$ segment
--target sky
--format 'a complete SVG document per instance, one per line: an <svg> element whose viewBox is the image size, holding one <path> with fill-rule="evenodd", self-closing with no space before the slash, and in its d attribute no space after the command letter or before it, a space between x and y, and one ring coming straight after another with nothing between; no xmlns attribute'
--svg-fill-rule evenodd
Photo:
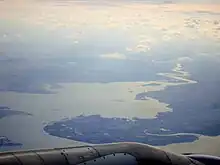
<svg viewBox="0 0 220 165"><path fill-rule="evenodd" d="M61 88L60 84L76 82L94 82L98 83L117 82L142 82L158 80L157 73L169 73L178 65L182 66L183 70L187 68L192 80L199 79L205 83L213 81L213 89L219 80L220 44L220 0L113 0L109 1L105 0L0 0L0 91L8 92L7 95L1 96L6 100L21 107L25 104L37 104L35 97L42 99L41 105L43 109L39 113L51 106L63 105L53 100L45 107L48 95L31 95L31 101L27 101L20 96L20 93L24 93L41 94L52 94L51 89L57 89ZM82 98L86 95L82 86ZM12 93L7 91L17 92L16 96ZM127 92L127 87L122 84L125 89ZM72 98L68 96L70 103ZM218 98L211 94L216 100ZM115 89L110 89L113 93ZM93 83L91 89L94 89ZM35 106L37 110L39 106Z"/></svg>
<svg viewBox="0 0 220 165"><path fill-rule="evenodd" d="M44 1L40 0L9 0L0 2L0 78L5 81L0 82L1 90L15 89L13 88L28 86L43 86L46 84L67 82L80 81L91 81L100 82L116 81L141 80L141 75L138 77L134 76L142 70L155 70L155 72L173 68L177 62L188 63L199 57L204 57L213 58L219 62L220 36L220 4L216 1L201 0L187 1L146 1L116 0L112 1L98 0L93 1L51 0ZM122 71L118 75L111 78L105 78L105 73L115 74L118 70ZM162 67L158 70L151 67L156 66ZM70 78L73 71L75 77ZM122 68L126 68L127 72L123 71ZM165 64L170 62L170 67ZM89 77L88 75L92 76L87 79L82 77ZM127 75L120 79L121 75ZM101 74L104 78L99 78Z"/></svg>

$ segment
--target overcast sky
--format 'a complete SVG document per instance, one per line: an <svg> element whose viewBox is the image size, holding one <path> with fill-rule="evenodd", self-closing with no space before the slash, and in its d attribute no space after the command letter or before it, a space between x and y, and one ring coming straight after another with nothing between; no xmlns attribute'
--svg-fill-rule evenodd
<svg viewBox="0 0 220 165"><path fill-rule="evenodd" d="M33 83L38 84L56 81L74 81L81 75L85 74L85 77L100 78L99 76L105 76L107 72L113 75L121 71L116 80L121 76L120 74L126 75L124 80L134 80L140 78L133 76L140 71L147 70L147 67L152 67L157 61L163 69L167 68L161 64L165 62L177 63L185 59L192 61L199 56L216 57L219 61L220 39L220 24L219 20L220 10L220 5L215 1L196 0L192 1L172 1L173 2L185 2L183 3L172 3L170 1L137 1L139 2L121 0L107 1L102 0L86 1L30 0L9 0L5 1L0 1L0 77L1 81L0 87L4 89L27 86ZM160 6L150 2L161 2ZM126 68L126 73L123 72L122 68ZM154 72L160 71L155 68ZM170 64L170 68L174 67Z"/></svg>

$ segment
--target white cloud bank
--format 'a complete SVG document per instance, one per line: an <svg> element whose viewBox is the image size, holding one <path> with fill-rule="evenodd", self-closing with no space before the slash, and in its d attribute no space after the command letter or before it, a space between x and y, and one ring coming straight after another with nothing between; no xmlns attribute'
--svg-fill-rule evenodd
<svg viewBox="0 0 220 165"><path fill-rule="evenodd" d="M180 62L192 62L194 60L191 58L186 56L184 57L179 57L178 60Z"/></svg>
<svg viewBox="0 0 220 165"><path fill-rule="evenodd" d="M128 58L123 54L115 52L116 53L112 53L104 54L100 55L101 58L111 59L124 60Z"/></svg>

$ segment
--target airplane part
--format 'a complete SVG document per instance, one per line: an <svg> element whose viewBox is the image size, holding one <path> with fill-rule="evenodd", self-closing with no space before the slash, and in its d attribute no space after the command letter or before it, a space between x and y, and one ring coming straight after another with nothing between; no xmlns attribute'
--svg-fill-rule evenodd
<svg viewBox="0 0 220 165"><path fill-rule="evenodd" d="M208 164L213 165L219 165L220 163L220 157L213 156L207 155L196 154L192 154L187 156L195 160L197 160L204 163L205 164L207 164L210 165Z"/></svg>
<svg viewBox="0 0 220 165"><path fill-rule="evenodd" d="M146 164L155 165L204 165L204 159L206 164L210 162L205 159L206 156L201 156L184 155L180 155L169 152L164 151L158 148L150 146L145 144L135 143L126 143L116 143L108 144L92 145L76 147L59 148L49 149L30 150L26 151L4 152L0 153L0 165L142 165Z"/></svg>

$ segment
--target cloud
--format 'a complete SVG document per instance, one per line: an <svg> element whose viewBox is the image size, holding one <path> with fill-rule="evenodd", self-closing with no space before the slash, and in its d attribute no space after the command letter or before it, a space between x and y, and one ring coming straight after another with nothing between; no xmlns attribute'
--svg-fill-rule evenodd
<svg viewBox="0 0 220 165"><path fill-rule="evenodd" d="M135 46L137 47L131 48L126 48L126 51L131 52L146 52L150 50L150 47L149 47L145 45L140 45L142 44Z"/></svg>
<svg viewBox="0 0 220 165"><path fill-rule="evenodd" d="M150 45L150 41L144 40L140 41L139 42L136 46L135 46L131 48L129 47L126 48L126 51L131 52L135 52L139 53L143 52L147 52L151 49Z"/></svg>
<svg viewBox="0 0 220 165"><path fill-rule="evenodd" d="M192 58L188 57L182 57L178 58L178 61L181 62L192 62L194 60Z"/></svg>
<svg viewBox="0 0 220 165"><path fill-rule="evenodd" d="M101 58L114 59L120 60L124 60L128 58L123 54L115 52L116 53L112 53L104 54L100 55Z"/></svg>
<svg viewBox="0 0 220 165"><path fill-rule="evenodd" d="M77 62L73 61L69 61L71 62L67 62L67 64L74 66L77 65Z"/></svg>
<svg viewBox="0 0 220 165"><path fill-rule="evenodd" d="M151 49L150 48L148 45L140 44L136 46L136 50L139 52L146 52Z"/></svg>

